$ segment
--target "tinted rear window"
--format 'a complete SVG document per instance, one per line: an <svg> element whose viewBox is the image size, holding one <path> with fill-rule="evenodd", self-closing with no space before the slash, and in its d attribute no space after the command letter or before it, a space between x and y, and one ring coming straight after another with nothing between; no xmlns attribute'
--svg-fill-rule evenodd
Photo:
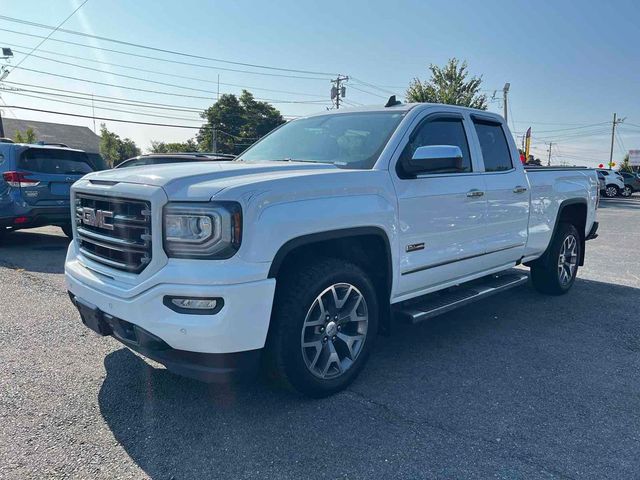
<svg viewBox="0 0 640 480"><path fill-rule="evenodd" d="M486 172L506 171L512 169L513 167L508 144L503 130L501 125L496 123L473 120L480 144Z"/></svg>
<svg viewBox="0 0 640 480"><path fill-rule="evenodd" d="M85 174L93 171L87 156L84 152L54 149L34 148L30 148L23 152L20 158L18 165L19 169L42 173L53 174Z"/></svg>

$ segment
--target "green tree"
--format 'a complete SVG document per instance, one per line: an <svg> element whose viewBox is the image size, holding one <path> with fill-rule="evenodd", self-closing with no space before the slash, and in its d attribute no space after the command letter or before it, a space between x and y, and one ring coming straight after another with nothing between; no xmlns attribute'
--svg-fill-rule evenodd
<svg viewBox="0 0 640 480"><path fill-rule="evenodd" d="M623 160L621 166L620 164L620 169L621 171L625 171L631 173L633 173L633 169L629 162L629 153L626 153Z"/></svg>
<svg viewBox="0 0 640 480"><path fill-rule="evenodd" d="M212 151L212 137L211 124L216 130L217 153L239 154L257 140L278 126L285 122L280 112L267 102L257 101L250 92L243 90L239 97L232 94L225 94L213 105L204 111L201 116L207 123L202 126L196 136L200 151Z"/></svg>
<svg viewBox="0 0 640 480"><path fill-rule="evenodd" d="M20 132L19 130L15 132L14 138L15 142L19 143L23 143L30 144L36 143L37 139L33 128L29 127L25 131L24 133Z"/></svg>
<svg viewBox="0 0 640 480"><path fill-rule="evenodd" d="M127 159L138 155L142 152L136 145L134 141L128 138L122 139L115 133L108 130L105 124L101 124L100 129L100 153L110 166L115 166Z"/></svg>
<svg viewBox="0 0 640 480"><path fill-rule="evenodd" d="M421 102L438 103L463 106L485 110L487 109L487 96L479 93L482 82L482 76L469 78L467 61L461 63L457 58L451 58L444 67L431 64L429 68L431 72L431 79L427 81L422 81L416 77L410 84L405 95L407 102Z"/></svg>
<svg viewBox="0 0 640 480"><path fill-rule="evenodd" d="M119 161L116 163L119 163L129 158L137 156L141 154L141 150L137 146L133 140L129 138L125 138L120 141L118 150L119 156Z"/></svg>
<svg viewBox="0 0 640 480"><path fill-rule="evenodd" d="M151 141L150 153L177 153L194 152L198 151L198 145L194 139L189 139L185 142L179 142L167 143L160 141Z"/></svg>

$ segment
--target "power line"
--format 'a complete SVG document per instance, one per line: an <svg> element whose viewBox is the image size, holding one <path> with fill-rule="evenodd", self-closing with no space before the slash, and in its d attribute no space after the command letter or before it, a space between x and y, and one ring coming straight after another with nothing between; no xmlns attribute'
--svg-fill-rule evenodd
<svg viewBox="0 0 640 480"><path fill-rule="evenodd" d="M187 98L210 100L215 100L214 96L208 97L174 93L155 90L136 88L138 87L125 86L106 82L102 82L64 75L33 69L22 67L18 67L19 69L36 73L88 83L106 86L141 92L148 93ZM307 101L280 100L278 99L271 99L255 97L256 100L266 101L271 103L296 104L310 104L327 103L323 100Z"/></svg>
<svg viewBox="0 0 640 480"><path fill-rule="evenodd" d="M580 123L574 123L554 122L547 122L527 121L518 121L514 123L516 123L528 125L534 125L538 124L543 125L583 125Z"/></svg>
<svg viewBox="0 0 640 480"><path fill-rule="evenodd" d="M214 80L200 78L169 73L114 63L106 62L79 56L63 54L46 50L40 50L40 52L50 53L59 56L96 63L98 64L129 69L146 73L196 81L212 84ZM260 87L236 84L220 82L220 85L242 88L252 90L258 90L304 96L319 97L317 94L298 92L283 90L271 89ZM119 75L108 71L92 69L88 67L71 63L67 63L68 65L92 70L119 76ZM64 63L55 58L46 57L38 55L33 55L34 57L58 63ZM5 45L16 46L19 48L24 48L26 47L4 42ZM13 51L21 54L25 53L15 49ZM136 77L126 77L128 78L139 79ZM205 90L208 92L211 90Z"/></svg>
<svg viewBox="0 0 640 480"><path fill-rule="evenodd" d="M196 126L180 125L138 121L101 117L96 117L89 115L76 114L72 113L33 108L15 105L6 105L7 108L17 109L45 113L81 118L108 121L133 124L166 127L188 129L202 129L206 130L212 128L208 125Z"/></svg>
<svg viewBox="0 0 640 480"><path fill-rule="evenodd" d="M17 65L12 68L15 68L20 65L30 56L46 41L57 31L59 30L61 26L65 23L79 10L88 2L88 0L84 0L77 8L60 23L56 26L52 28L51 32L44 38L24 57L20 61Z"/></svg>
<svg viewBox="0 0 640 480"><path fill-rule="evenodd" d="M610 131L607 129L600 129L587 132L576 132L572 134L556 135L544 135L544 137L540 137L536 135L535 137L548 143L550 139L554 141L565 140L595 136L600 136L604 135Z"/></svg>
<svg viewBox="0 0 640 480"><path fill-rule="evenodd" d="M180 56L234 65L278 71L316 75L332 76L337 75L334 73L320 72L297 69L277 67L251 63L234 61L188 53L129 42L101 36L94 35L67 29L57 28L60 32L109 42L132 47ZM39 28L50 29L55 27L47 25L2 15L0 15L0 19L7 21Z"/></svg>
<svg viewBox="0 0 640 480"><path fill-rule="evenodd" d="M43 87L30 84L22 84L15 82L3 82L14 85L22 85L51 90L58 92L76 93L78 95L70 95L63 93L55 93L29 89L17 88L13 87L9 89L6 88L2 90L9 93L22 92L34 93L39 95L56 96L56 97L77 99L87 101L94 101L102 103L131 106L140 108L159 109L169 111L187 112L201 114L206 109L202 108L183 107L173 104L156 103L125 99L118 97L103 96L90 93L72 91L50 87ZM297 118L300 116L290 115L284 115L285 118ZM103 100L105 98L114 100ZM233 114L225 114L228 116ZM98 107L103 109L105 107Z"/></svg>
<svg viewBox="0 0 640 480"><path fill-rule="evenodd" d="M65 40L51 38L49 41L91 49L141 58L175 64L209 69L217 71L224 71L247 74L307 80L326 81L327 77L316 77L274 73L246 70L236 69L175 60L130 52L91 45ZM0 31L36 38L45 38L42 36L13 30L0 27Z"/></svg>
<svg viewBox="0 0 640 480"><path fill-rule="evenodd" d="M54 96L83 99L88 99L92 96L96 97L95 101L106 103L118 104L134 106L138 106L146 108L157 108L166 110L170 110L201 113L204 109L178 105L127 99L119 97L114 97L74 91L75 90L69 90L17 82L5 81L3 83L14 85L30 87L68 93L66 94L60 94L19 88L18 90L23 91ZM69 93L76 94L79 96L67 95ZM109 100L101 100L103 99L111 99ZM117 100L125 100L123 101L115 101Z"/></svg>
<svg viewBox="0 0 640 480"><path fill-rule="evenodd" d="M371 92L368 91L357 87L352 84L351 83L350 88L351 88L361 92L364 93L380 98L386 99L389 98L382 95Z"/></svg>
<svg viewBox="0 0 640 480"><path fill-rule="evenodd" d="M396 94L397 93L391 91L375 85L364 81L354 77L351 77L352 80L356 82L365 86L367 86L376 90L392 95Z"/></svg>
<svg viewBox="0 0 640 480"><path fill-rule="evenodd" d="M581 126L566 128L555 129L545 130L536 130L537 133L548 133L566 131L576 130L593 127L603 125L607 125L611 122L600 122L600 123L581 125ZM517 123L523 123L521 122L514 122Z"/></svg>
<svg viewBox="0 0 640 480"><path fill-rule="evenodd" d="M111 72L99 69L76 64L75 63L67 62L60 60L44 57L37 55L33 55L34 57L61 64L84 69L100 73L104 73L115 76L132 80L142 81L149 83L192 91L208 93L212 90L196 88L154 80L147 78L137 77L119 73ZM149 71L147 69L146 73L157 73L159 72ZM318 101L323 99L317 96L314 96ZM21 67L13 67L17 69Z"/></svg>
<svg viewBox="0 0 640 480"><path fill-rule="evenodd" d="M150 112L146 112L127 110L105 107L97 107L101 110L132 114L137 115L141 115L154 117L188 121L202 123L203 119L181 117L165 115ZM69 101L67 100L54 99L41 96L24 93L8 90L0 89L2 91L16 95L54 102L91 108L91 104L87 104Z"/></svg>

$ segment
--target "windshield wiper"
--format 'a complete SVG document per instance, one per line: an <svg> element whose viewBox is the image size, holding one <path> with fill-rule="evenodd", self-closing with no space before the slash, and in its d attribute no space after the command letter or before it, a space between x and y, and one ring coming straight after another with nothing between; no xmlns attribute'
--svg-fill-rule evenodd
<svg viewBox="0 0 640 480"><path fill-rule="evenodd" d="M307 163L328 164L333 164L333 162L325 161L319 161L300 159L287 158L278 160L279 161L298 162Z"/></svg>

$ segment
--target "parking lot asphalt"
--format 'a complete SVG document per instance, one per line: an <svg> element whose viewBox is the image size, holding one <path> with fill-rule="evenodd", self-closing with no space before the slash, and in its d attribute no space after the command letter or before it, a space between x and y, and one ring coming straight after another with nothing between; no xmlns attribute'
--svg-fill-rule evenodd
<svg viewBox="0 0 640 480"><path fill-rule="evenodd" d="M223 478L501 478L619 479L640 477L640 263L637 256L640 237L640 196L603 201L599 210L600 236L587 244L586 261L570 294L560 297L541 296L526 285L416 326L397 325L391 337L379 339L368 366L348 390L325 400L309 400L260 383L245 385L208 385L175 376L156 365L150 365L111 338L99 338L82 326L64 288L63 265L67 240L56 227L11 233L0 246L0 478L15 479L43 477L161 479Z"/></svg>

